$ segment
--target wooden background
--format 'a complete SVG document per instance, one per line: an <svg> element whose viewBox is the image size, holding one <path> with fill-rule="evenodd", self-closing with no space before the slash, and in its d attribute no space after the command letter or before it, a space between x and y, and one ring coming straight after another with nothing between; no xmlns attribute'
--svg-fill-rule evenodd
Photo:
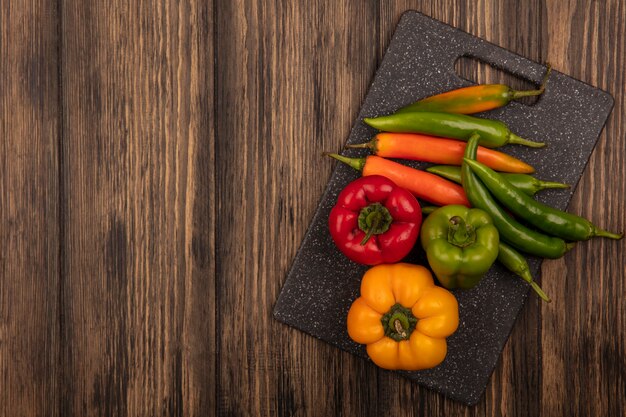
<svg viewBox="0 0 626 417"><path fill-rule="evenodd" d="M0 13L0 416L401 416L616 416L625 414L626 372L626 242L595 240L581 244L562 259L543 263L542 285L555 301L549 305L530 298L517 322L481 402L473 408L458 404L272 320L271 310L333 166L319 152L341 148L402 11L415 9L537 61L550 61L557 70L611 92L616 104L569 208L612 230L626 229L626 128L626 4L619 0L603 2L582 0L454 1L209 0L157 1L3 0ZM480 82L502 79L489 69L462 64L460 71Z"/></svg>

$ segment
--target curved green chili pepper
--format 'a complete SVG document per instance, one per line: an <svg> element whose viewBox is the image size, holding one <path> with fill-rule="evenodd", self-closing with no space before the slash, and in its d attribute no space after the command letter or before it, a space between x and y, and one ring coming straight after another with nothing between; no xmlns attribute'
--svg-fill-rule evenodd
<svg viewBox="0 0 626 417"><path fill-rule="evenodd" d="M522 278L528 283L540 298L547 302L551 302L551 300L534 280L530 271L529 266L525 258L513 248L500 240L499 245L499 251L497 260L510 271Z"/></svg>
<svg viewBox="0 0 626 417"><path fill-rule="evenodd" d="M498 205L485 187L478 179L472 171L469 165L464 161L462 165L462 181L467 197L473 206L482 209L490 214L502 238L516 248L530 254L546 258L558 258L564 255L574 244L568 244L562 239L548 236L528 228L517 222L513 219ZM473 134L466 148L465 159L475 160L479 138L479 134Z"/></svg>
<svg viewBox="0 0 626 417"><path fill-rule="evenodd" d="M391 115L372 118L364 118L364 122L380 131L395 132L406 132L419 133L467 141L474 132L480 134L480 144L485 147L494 148L509 144L519 144L531 147L542 147L546 144L524 139L512 133L506 125L499 121L458 114L427 112L413 112L409 113L396 113Z"/></svg>
<svg viewBox="0 0 626 417"><path fill-rule="evenodd" d="M557 209L538 202L510 184L504 177L483 164L465 158L464 163L468 164L471 169L482 181L489 190L501 203L515 214L530 224L545 232L564 239L576 241L587 240L594 236L621 239L624 234L616 234L598 228L586 219Z"/></svg>
<svg viewBox="0 0 626 417"><path fill-rule="evenodd" d="M570 186L562 183L540 180L530 175L525 174L501 173L502 176L513 185L525 193L531 196L542 190L554 188L561 189L569 188ZM459 166L445 165L435 165L425 170L457 183L461 183L461 169Z"/></svg>

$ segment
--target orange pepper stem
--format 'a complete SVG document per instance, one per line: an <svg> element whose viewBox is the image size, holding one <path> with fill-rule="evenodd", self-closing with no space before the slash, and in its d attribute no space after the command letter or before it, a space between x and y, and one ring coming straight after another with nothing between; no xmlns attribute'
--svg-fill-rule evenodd
<svg viewBox="0 0 626 417"><path fill-rule="evenodd" d="M366 161L366 158L352 158L343 156L338 154L326 152L322 155L331 157L337 160L346 164L356 170L360 172L362 171Z"/></svg>
<svg viewBox="0 0 626 417"><path fill-rule="evenodd" d="M396 319L394 322L394 326L397 333L400 334L402 338L406 338L407 336L406 332L401 323L399 319Z"/></svg>
<svg viewBox="0 0 626 417"><path fill-rule="evenodd" d="M347 148L362 149L364 148L369 149L376 153L377 145L377 138L374 138L368 142L358 144L354 144L346 145L345 147Z"/></svg>
<svg viewBox="0 0 626 417"><path fill-rule="evenodd" d="M385 335L396 341L408 340L410 336L417 324L418 319L413 314L410 309L407 308L398 303L397 303L390 308L390 310L381 318L381 322L385 331Z"/></svg>
<svg viewBox="0 0 626 417"><path fill-rule="evenodd" d="M523 97L533 96L537 96L543 94L550 74L552 69L550 64L547 62L547 70L545 74L539 89L533 90L527 90L521 91L511 90L511 99L517 99Z"/></svg>

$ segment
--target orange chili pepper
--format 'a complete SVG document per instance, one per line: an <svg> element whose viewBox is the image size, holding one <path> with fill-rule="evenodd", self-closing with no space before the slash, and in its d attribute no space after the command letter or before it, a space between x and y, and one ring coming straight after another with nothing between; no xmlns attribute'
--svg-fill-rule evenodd
<svg viewBox="0 0 626 417"><path fill-rule="evenodd" d="M509 86L501 84L493 84L479 85L462 88L436 95L423 99L404 107L396 112L400 113L421 111L434 112L441 112L463 114L470 114L482 112L498 108L507 105L510 101L524 97L541 95L545 91L545 87L552 67L548 64L546 73L540 87L535 90L529 90L519 91L511 89Z"/></svg>
<svg viewBox="0 0 626 417"><path fill-rule="evenodd" d="M463 156L466 146L465 142L452 139L447 139L420 134L408 133L378 133L370 142L354 145L347 145L348 148L369 148L377 155L382 157L414 160L441 164L461 166L463 160ZM478 146L478 161L497 171L513 173L531 173L535 171L533 167L523 161L501 152Z"/></svg>
<svg viewBox="0 0 626 417"><path fill-rule="evenodd" d="M352 158L332 153L324 154L338 160L361 172L363 176L376 175L380 175L386 177L394 182L398 186L407 189L417 197L424 200L441 206L453 204L457 204L471 207L462 186L433 174L406 166L396 162L380 157L372 155L362 158Z"/></svg>

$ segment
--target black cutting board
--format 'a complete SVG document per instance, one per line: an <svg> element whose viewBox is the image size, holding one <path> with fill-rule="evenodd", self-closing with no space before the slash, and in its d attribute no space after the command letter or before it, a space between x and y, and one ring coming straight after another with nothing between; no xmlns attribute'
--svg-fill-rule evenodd
<svg viewBox="0 0 626 417"><path fill-rule="evenodd" d="M456 75L454 63L461 56L473 57L538 84L545 72L545 67L476 37L411 10L402 16L347 141L351 144L364 142L372 138L376 132L362 122L363 118L392 113L402 106L425 97L470 84ZM613 98L607 93L553 70L544 94L534 106L515 103L483 115L505 122L519 136L549 144L545 149L532 149L516 145L509 145L501 149L533 165L542 179L564 182L573 185L571 190L547 190L538 195L539 200L561 209L566 208L613 105ZM367 267L351 262L336 249L327 229L328 217L340 191L351 181L359 177L355 170L341 164L337 164L290 270L273 312L276 319L338 347L368 360L364 347L351 341L346 330L346 316L352 301L358 296L361 277ZM430 370L398 373L450 398L473 406L480 398L529 291L527 284L496 264L476 288L466 291L454 291L459 302L460 324L457 332L448 339L448 355L442 364ZM418 245L405 261L427 265L424 253ZM540 259L529 258L532 273L537 278L540 271ZM349 156L364 156L362 149L343 152ZM407 163L416 167L426 167L424 163Z"/></svg>

